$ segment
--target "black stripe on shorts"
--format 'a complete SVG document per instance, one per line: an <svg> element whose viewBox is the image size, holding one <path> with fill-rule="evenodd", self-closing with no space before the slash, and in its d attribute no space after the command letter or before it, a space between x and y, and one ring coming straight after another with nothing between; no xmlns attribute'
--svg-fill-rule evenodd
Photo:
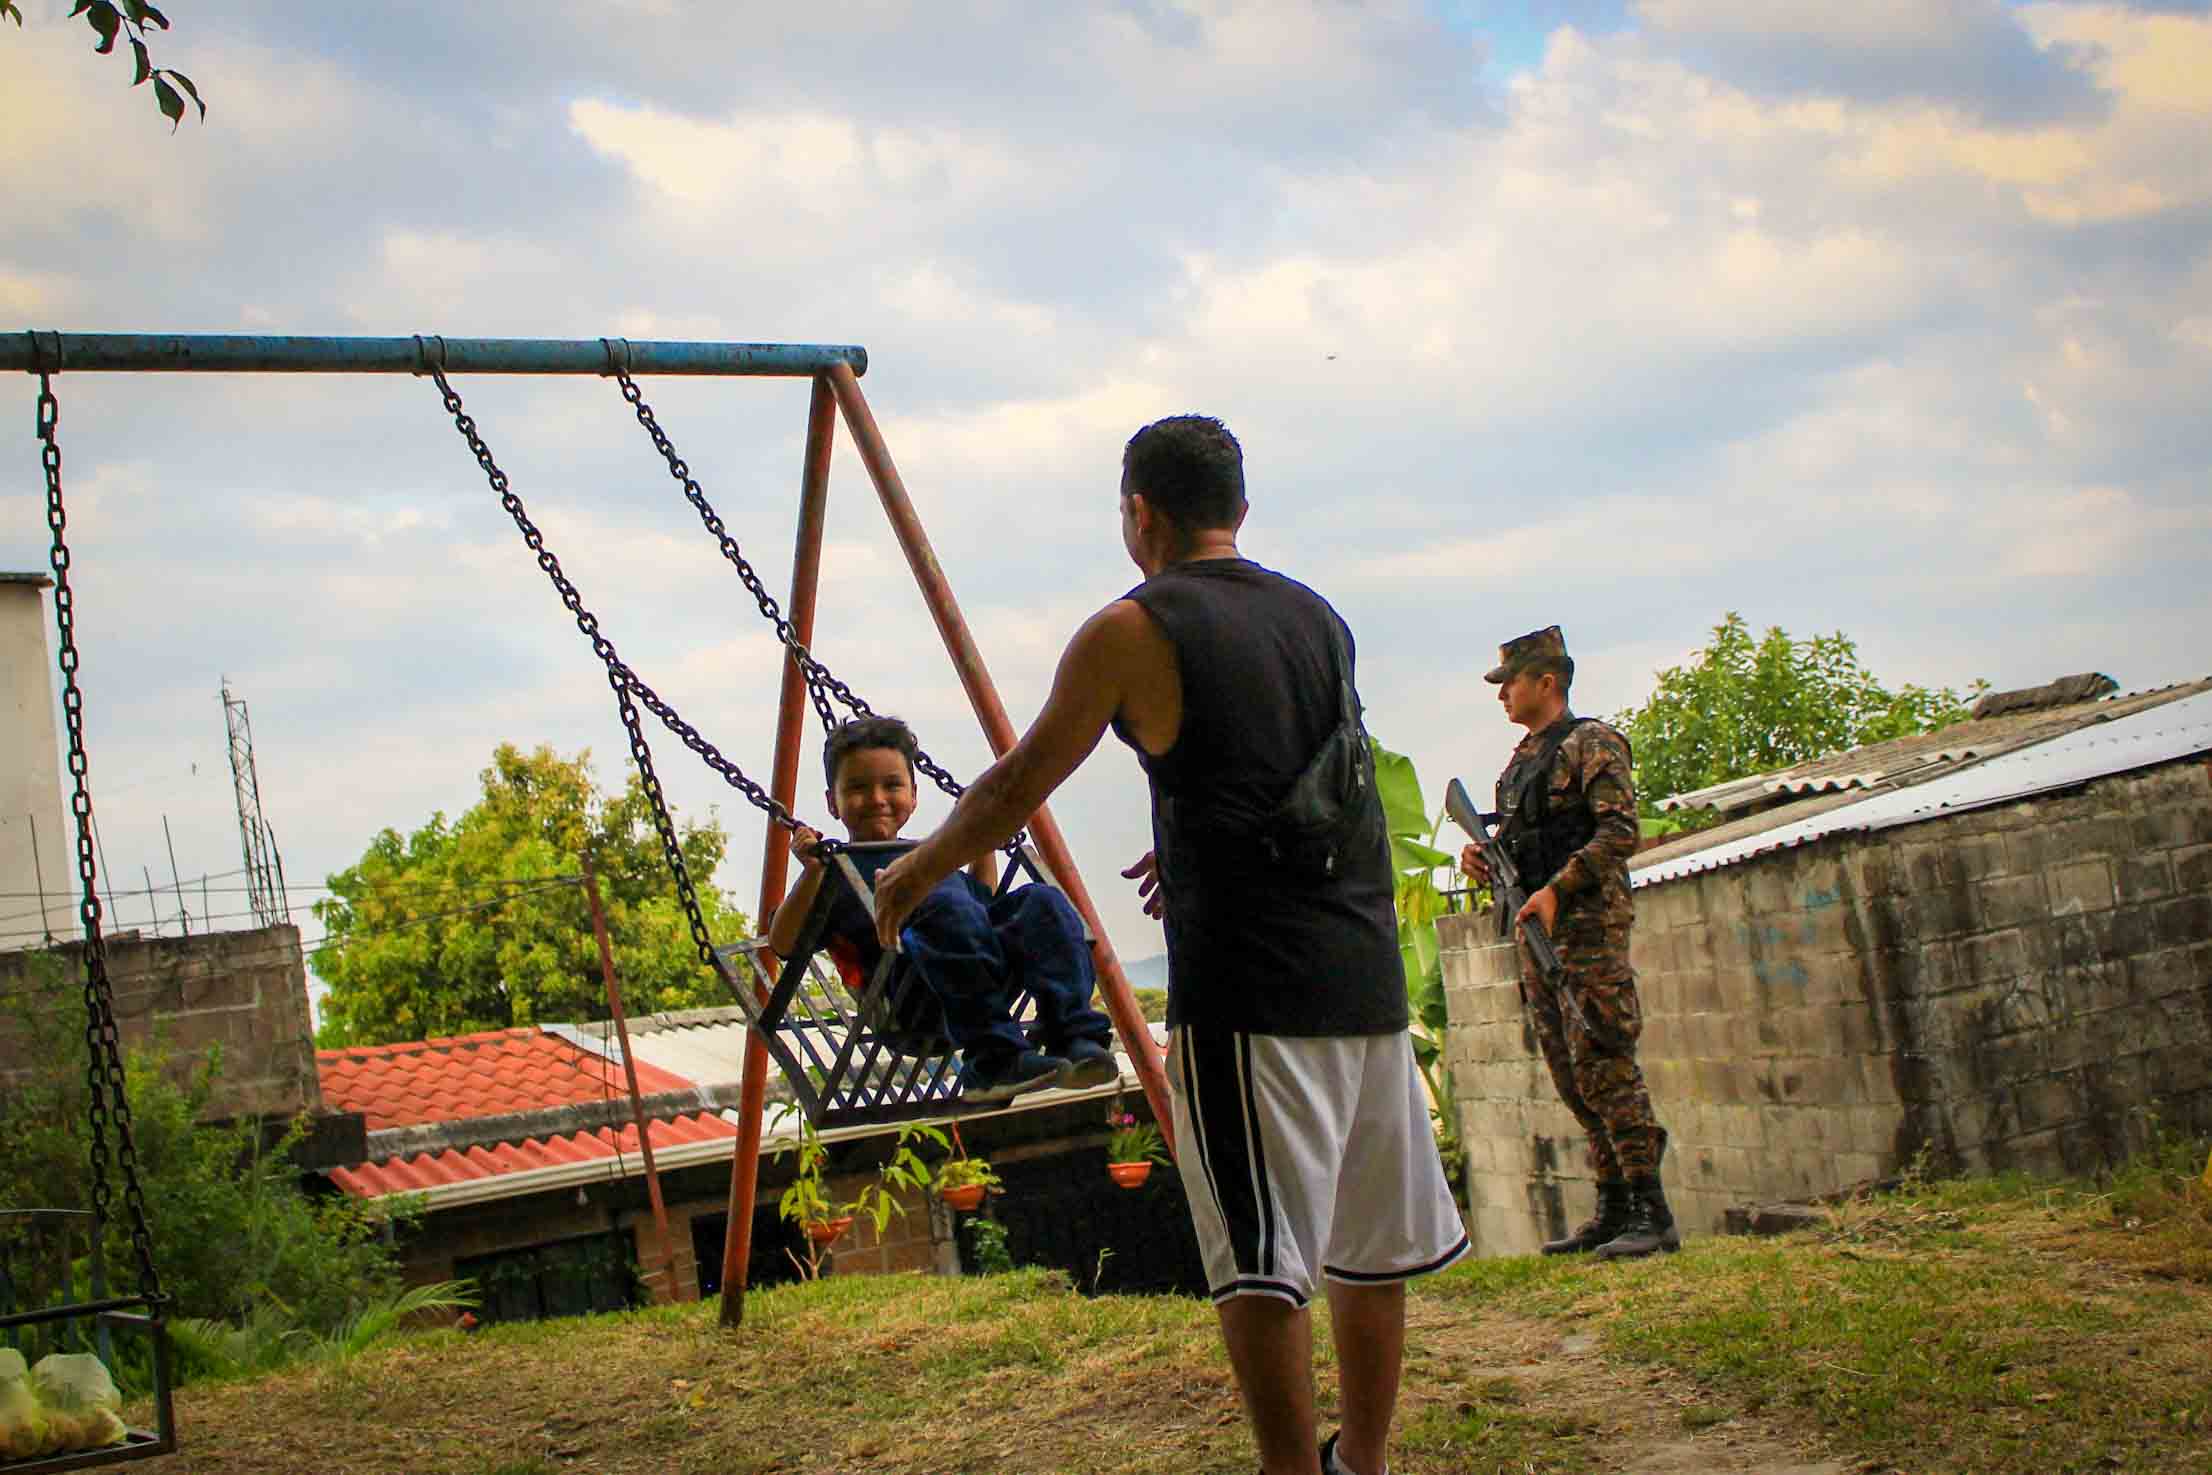
<svg viewBox="0 0 2212 1475"><path fill-rule="evenodd" d="M1241 1277L1225 1285L1212 1289L1210 1295L1212 1302L1217 1305L1241 1294L1260 1294L1273 1296L1287 1301L1300 1309L1308 1305L1309 1297L1287 1283L1275 1280L1255 1277Z"/></svg>
<svg viewBox="0 0 2212 1475"><path fill-rule="evenodd" d="M1368 1284L1379 1284L1415 1278L1442 1269L1472 1249L1469 1239L1463 1234L1450 1251L1426 1263L1400 1270L1381 1272L1359 1272L1324 1266L1324 1274L1330 1278L1349 1283Z"/></svg>
<svg viewBox="0 0 2212 1475"><path fill-rule="evenodd" d="M1264 1162L1249 1084L1250 1044L1242 1033L1185 1030L1185 1087L1199 1144L1200 1159L1224 1222L1239 1279L1273 1280L1272 1198L1266 1186Z"/></svg>

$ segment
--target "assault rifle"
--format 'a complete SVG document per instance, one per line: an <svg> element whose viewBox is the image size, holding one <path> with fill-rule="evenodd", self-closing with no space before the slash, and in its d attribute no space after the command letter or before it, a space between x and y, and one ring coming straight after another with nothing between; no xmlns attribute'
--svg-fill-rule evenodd
<svg viewBox="0 0 2212 1475"><path fill-rule="evenodd" d="M1529 898L1513 861L1472 801L1460 780L1452 778L1446 791L1446 808L1450 818L1476 842L1490 871L1493 893L1503 919L1509 924ZM1522 925L1522 932L1540 976L1547 986L1557 991L1562 981L1562 966L1555 947L1544 927L1532 917Z"/></svg>

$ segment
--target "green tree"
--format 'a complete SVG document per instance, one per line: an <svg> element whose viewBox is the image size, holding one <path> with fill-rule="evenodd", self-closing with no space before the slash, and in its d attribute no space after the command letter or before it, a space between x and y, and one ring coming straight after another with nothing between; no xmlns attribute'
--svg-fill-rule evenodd
<svg viewBox="0 0 2212 1475"><path fill-rule="evenodd" d="M1706 648L1684 665L1664 669L1649 700L1613 720L1633 744L1639 805L1650 829L1674 828L1680 822L1656 811L1659 799L1771 771L1874 742L1938 729L1966 718L1966 703L1989 685L1977 680L1964 697L1950 687L1932 689L1908 684L1892 692L1861 665L1855 642L1840 632L1797 641L1776 625L1756 639L1740 614L1728 612Z"/></svg>
<svg viewBox="0 0 2212 1475"><path fill-rule="evenodd" d="M128 40L134 59L133 87L152 81L158 110L172 122L172 133L181 123L188 94L204 123L207 107L193 83L179 71L153 67L147 40L151 29L167 30L170 24L163 12L141 0L76 0L71 17L82 16L98 39L95 49L102 56L113 53L119 40ZM0 19L12 19L20 30L24 21L17 0L0 0Z"/></svg>
<svg viewBox="0 0 2212 1475"><path fill-rule="evenodd" d="M598 954L580 871L584 852L593 854L625 1009L637 1014L727 1002L697 956L642 786L633 771L620 795L602 794L593 783L588 752L566 760L544 746L528 754L502 743L481 775L482 798L454 822L439 813L408 837L388 828L377 835L357 865L328 878L332 894L314 907L328 940L315 954L316 973L328 985L318 1042L327 1047L415 1039L559 1020L605 1018L607 1013ZM713 819L703 824L678 823L680 842L711 936L719 943L746 935L747 921L711 883L728 839Z"/></svg>

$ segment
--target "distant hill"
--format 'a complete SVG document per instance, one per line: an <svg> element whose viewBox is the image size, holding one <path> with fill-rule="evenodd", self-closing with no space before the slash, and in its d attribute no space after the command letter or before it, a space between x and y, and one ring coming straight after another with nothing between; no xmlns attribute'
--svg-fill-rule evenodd
<svg viewBox="0 0 2212 1475"><path fill-rule="evenodd" d="M1165 953L1141 959L1122 959L1122 968L1131 986L1140 989L1166 989L1168 985L1168 960Z"/></svg>

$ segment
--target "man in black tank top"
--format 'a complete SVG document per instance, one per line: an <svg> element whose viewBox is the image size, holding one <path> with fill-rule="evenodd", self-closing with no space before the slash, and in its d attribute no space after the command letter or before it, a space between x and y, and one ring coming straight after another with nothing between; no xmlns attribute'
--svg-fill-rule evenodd
<svg viewBox="0 0 2212 1475"><path fill-rule="evenodd" d="M1013 834L1112 729L1134 750L1151 786L1156 848L1123 874L1139 881L1148 914L1164 919L1170 968L1170 1080L1177 1156L1225 1339L1267 1475L1383 1475L1403 1350L1405 1280L1448 1266L1469 1247L1442 1173L1409 1043L1388 844L1355 695L1352 636L1326 600L1300 583L1242 559L1235 542L1246 511L1240 446L1219 421L1183 415L1142 428L1124 450L1121 501L1123 545L1147 579L1084 623L1064 652L1048 701L1023 740L972 785L941 828L877 878L877 923L886 943L936 882ZM1317 1451L1308 1299L1323 1282L1330 1300L1345 1423Z"/></svg>

